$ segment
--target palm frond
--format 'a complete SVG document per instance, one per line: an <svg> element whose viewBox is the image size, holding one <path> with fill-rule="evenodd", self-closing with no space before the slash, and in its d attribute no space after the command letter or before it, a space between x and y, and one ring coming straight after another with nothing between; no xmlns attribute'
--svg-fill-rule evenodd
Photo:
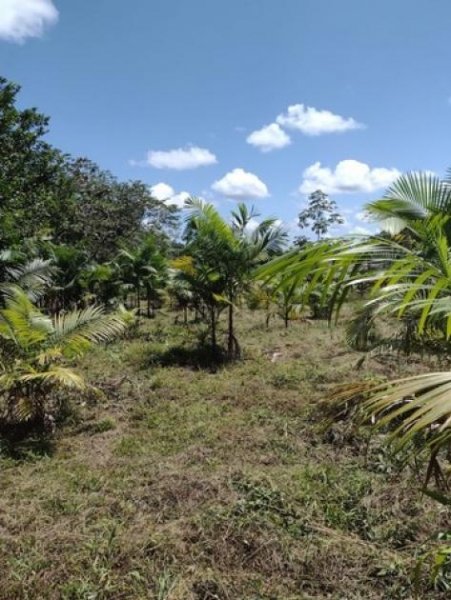
<svg viewBox="0 0 451 600"><path fill-rule="evenodd" d="M36 300L43 293L46 288L50 286L56 270L51 261L36 258L23 265L12 267L7 269L7 273L10 281L25 291L32 300Z"/></svg>
<svg viewBox="0 0 451 600"><path fill-rule="evenodd" d="M382 229L394 235L406 227L412 229L412 223L436 214L448 214L451 206L451 187L435 175L428 173L412 172L401 175L388 190L382 199L367 204L365 208L370 217L381 225Z"/></svg>
<svg viewBox="0 0 451 600"><path fill-rule="evenodd" d="M125 329L125 323L123 318L117 313L107 314L102 307L95 306L91 306L82 310L58 315L54 320L54 333L51 339L51 344L60 347L66 356L78 355L86 351L92 343L104 343L109 341L122 333Z"/></svg>
<svg viewBox="0 0 451 600"><path fill-rule="evenodd" d="M36 382L70 388L84 389L86 384L82 377L69 368L61 366L54 366L50 369L45 371L32 371L22 375L17 378L17 382Z"/></svg>
<svg viewBox="0 0 451 600"><path fill-rule="evenodd" d="M12 341L18 346L25 350L46 340L53 329L51 321L48 317L44 315L34 306L25 292L16 286L10 286L5 290L6 296L6 308L0 310L0 336Z"/></svg>
<svg viewBox="0 0 451 600"><path fill-rule="evenodd" d="M451 439L451 372L447 371L420 375L396 380L375 386L371 386L366 382L361 385L355 384L353 390L341 389L335 395L335 400L341 402L348 401L363 393L368 397L360 403L361 416L365 420L371 422L378 428L390 428L389 440L397 450L401 450L413 440L414 436L421 435L425 442L416 444L414 452L421 453L426 448L434 450L442 446Z"/></svg>

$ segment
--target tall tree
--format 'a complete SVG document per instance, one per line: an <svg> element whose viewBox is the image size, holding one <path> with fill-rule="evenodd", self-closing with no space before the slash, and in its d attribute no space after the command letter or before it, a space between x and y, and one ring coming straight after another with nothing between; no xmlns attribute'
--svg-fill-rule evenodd
<svg viewBox="0 0 451 600"><path fill-rule="evenodd" d="M69 160L67 167L70 180L69 188L73 213L70 223L64 223L62 227L55 225L57 241L73 245L81 245L94 261L101 262L112 260L124 245L138 244L149 231L160 238L164 238L166 227L172 227L178 218L174 209L153 198L148 186L138 181L120 182L110 173L101 169L94 163L86 159Z"/></svg>
<svg viewBox="0 0 451 600"><path fill-rule="evenodd" d="M103 262L112 260L124 243L137 244L146 233L152 232L162 245L167 244L168 236L177 224L179 211L152 197L149 186L139 181L120 182L110 173L98 167L95 163L83 158L75 159L65 155L44 140L50 120L34 108L20 109L17 105L20 87L0 77L0 250L17 247L24 252L26 240L50 239L55 245L63 244L87 253L89 261Z"/></svg>
<svg viewBox="0 0 451 600"><path fill-rule="evenodd" d="M47 233L49 226L49 212L54 211L60 219L64 218L63 206L57 192L64 184L64 156L43 140L48 128L48 119L34 108L21 110L16 105L20 87L0 77L0 248L18 245L25 239Z"/></svg>
<svg viewBox="0 0 451 600"><path fill-rule="evenodd" d="M310 228L316 235L318 240L324 238L327 234L331 226L337 224L342 224L344 221L343 217L338 213L338 208L334 200L331 200L322 190L317 190L308 197L308 205L304 210L299 213L298 220L298 224L301 229Z"/></svg>

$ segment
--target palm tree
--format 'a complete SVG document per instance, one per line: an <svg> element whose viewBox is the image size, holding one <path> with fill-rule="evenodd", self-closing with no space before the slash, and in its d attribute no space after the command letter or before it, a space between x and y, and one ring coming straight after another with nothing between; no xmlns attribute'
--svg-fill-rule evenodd
<svg viewBox="0 0 451 600"><path fill-rule="evenodd" d="M196 251L197 257L185 255L177 258L172 261L172 267L178 274L177 279L181 281L184 287L190 289L192 296L192 302L201 314L206 310L210 330L211 344L213 351L217 352L217 325L219 314L225 305L223 293L223 282L216 264L212 266L204 260L197 260L200 249L197 246Z"/></svg>
<svg viewBox="0 0 451 600"><path fill-rule="evenodd" d="M195 307L195 300L193 291L187 279L180 275L179 271L173 269L169 271L169 280L168 291L170 296L173 301L173 307L177 310L182 310L183 314L183 321L184 325L188 325L188 310Z"/></svg>
<svg viewBox="0 0 451 600"><path fill-rule="evenodd" d="M451 170L443 181L435 175L428 173L414 172L401 175L387 191L381 199L371 202L365 207L369 217L376 221L380 225L382 230L395 235L406 229L416 237L418 227L431 217L449 215L451 211ZM448 238L451 233L451 228L445 227Z"/></svg>
<svg viewBox="0 0 451 600"><path fill-rule="evenodd" d="M271 317L275 314L283 320L286 329L289 327L290 320L300 315L303 307L302 302L302 289L300 289L296 281L275 280L269 284L257 282L251 293L251 299L253 294L259 304L265 308L266 314L266 327L268 327Z"/></svg>
<svg viewBox="0 0 451 600"><path fill-rule="evenodd" d="M152 309L152 303L155 299L158 291L163 285L165 281L166 269L166 260L160 252L153 236L149 233L136 249L123 249L120 253L119 258L119 262L122 268L124 280L132 285L135 290L137 305L139 315L141 300L141 290L144 285L146 293L147 307L147 316L151 317Z"/></svg>
<svg viewBox="0 0 451 600"><path fill-rule="evenodd" d="M362 285L369 289L369 296L365 303L362 314L373 319L383 314L413 323L418 336L422 339L427 335L447 351L451 333L451 184L449 180L442 181L430 174L407 174L400 177L383 198L366 206L367 212L392 234L376 236L364 239L344 238L318 243L298 252L293 252L276 260L259 274L265 278L281 277L288 281L306 281L304 303L314 287L320 282L328 288L332 295L332 305L337 318L350 291ZM393 432L390 438L398 448L403 447L416 436L416 452L422 452L426 449L432 454L428 475L437 470L437 454L451 442L451 372L429 374L388 383L378 387L354 384L339 393L339 399L348 399L364 392L370 396L362 403L363 415L382 427L391 427Z"/></svg>
<svg viewBox="0 0 451 600"><path fill-rule="evenodd" d="M46 406L55 391L61 388L83 388L85 384L82 378L67 365L71 360L85 353L93 344L107 342L125 329L125 321L119 313L107 314L99 307L91 306L83 310L79 310L57 315L52 318L45 315L32 303L26 293L16 286L10 286L5 293L5 307L0 310L0 425L5 426L26 421L31 421L42 424L47 414Z"/></svg>
<svg viewBox="0 0 451 600"><path fill-rule="evenodd" d="M84 304L90 304L101 303L105 306L117 305L123 293L123 283L120 268L114 261L103 263L92 263L85 266L78 274L77 278L80 286L83 292L82 299Z"/></svg>
<svg viewBox="0 0 451 600"><path fill-rule="evenodd" d="M212 205L196 199L190 199L185 206L190 209L185 236L187 241L187 250L190 260L185 260L184 274L209 307L212 344L216 347L216 324L218 308L227 306L228 317L227 338L227 352L230 359L240 355L240 348L235 334L234 321L234 311L238 300L251 283L255 267L263 262L273 253L280 251L284 244L286 235L275 219L267 219L255 224L255 219L259 216L253 209L249 210L245 204L239 204L237 210L233 212L231 223L226 222Z"/></svg>
<svg viewBox="0 0 451 600"><path fill-rule="evenodd" d="M302 311L302 296L303 290L298 285L296 281L290 281L286 282L284 281L279 285L277 285L274 295L277 306L278 307L279 315L283 320L286 328L288 328L291 319L299 315Z"/></svg>
<svg viewBox="0 0 451 600"><path fill-rule="evenodd" d="M79 302L83 295L83 287L82 282L87 269L89 269L87 252L76 247L63 244L54 244L50 242L45 245L44 250L54 267L54 271L50 288L47 292L46 297L46 305L54 313L61 311L74 306Z"/></svg>

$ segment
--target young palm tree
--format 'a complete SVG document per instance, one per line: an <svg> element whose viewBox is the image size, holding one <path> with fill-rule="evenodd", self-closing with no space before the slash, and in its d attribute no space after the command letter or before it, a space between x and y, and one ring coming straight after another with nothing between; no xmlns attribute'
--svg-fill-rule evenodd
<svg viewBox="0 0 451 600"><path fill-rule="evenodd" d="M227 349L229 359L240 355L239 345L235 335L234 320L234 312L238 299L250 284L255 267L262 263L273 252L281 251L287 236L274 219L267 219L251 227L257 215L253 209L249 211L245 204L239 204L237 211L233 211L231 224L225 221L213 206L196 199L192 199L187 202L187 206L190 210L186 229L187 251L190 259L185 259L185 268L181 269L187 279L209 308L212 343L216 347L216 325L218 309L227 305L228 318Z"/></svg>
<svg viewBox="0 0 451 600"><path fill-rule="evenodd" d="M382 198L367 204L366 209L368 216L377 222L383 230L395 235L406 229L416 236L417 226L434 216L442 216L451 214L451 170L443 181L433 174L428 173L414 172L401 175L387 191ZM451 228L445 227L449 239Z"/></svg>
<svg viewBox="0 0 451 600"><path fill-rule="evenodd" d="M141 301L141 289L145 287L147 306L147 316L151 317L152 309L152 303L155 299L159 289L162 288L165 282L167 267L165 259L158 249L154 237L149 234L136 249L123 249L120 253L119 262L122 267L124 280L128 283L132 284L135 290L137 302L138 312L139 313Z"/></svg>
<svg viewBox="0 0 451 600"><path fill-rule="evenodd" d="M337 317L349 292L357 286L365 285L371 291L364 307L374 316L384 314L413 323L419 336L429 335L447 351L451 331L451 183L428 174L408 174L402 176L389 190L384 198L370 204L366 208L369 214L395 235L381 235L362 240L352 239L338 239L316 244L299 252L294 252L276 260L259 275L267 278L282 277L287 281L306 281L304 302L319 281L332 292L332 303ZM394 430L390 439L402 448L416 435L416 451L421 452L426 449L432 452L429 474L437 468L436 459L438 452L451 442L451 372L428 374L413 378L391 382L370 390L369 397L362 404L363 415L382 427L390 427ZM368 391L368 385L354 384L338 394L341 399Z"/></svg>
<svg viewBox="0 0 451 600"><path fill-rule="evenodd" d="M303 290L298 286L296 281L290 281L288 282L282 282L276 289L274 295L279 315L283 320L286 328L288 328L290 321L301 314L302 310L302 298Z"/></svg>
<svg viewBox="0 0 451 600"><path fill-rule="evenodd" d="M265 308L266 314L266 325L268 328L270 320L273 315L279 316L283 321L286 329L288 328L291 320L301 314L303 306L302 303L302 289L300 289L296 281L280 281L276 280L270 284L264 284L257 282L251 293L251 301L252 299L252 293L256 298L259 304Z"/></svg>
<svg viewBox="0 0 451 600"><path fill-rule="evenodd" d="M26 293L16 286L11 286L5 292L5 307L0 310L0 425L4 426L25 421L32 421L42 424L46 416L48 403L55 391L61 388L84 388L83 379L67 365L70 361L86 352L95 343L105 343L125 329L125 320L118 314L105 314L102 308L92 306L80 311L74 311L49 318L33 305Z"/></svg>
<svg viewBox="0 0 451 600"><path fill-rule="evenodd" d="M77 279L82 291L81 298L85 304L93 304L100 303L105 306L117 305L123 293L123 283L119 266L114 262L108 262L104 263L92 263L85 266L78 274Z"/></svg>
<svg viewBox="0 0 451 600"><path fill-rule="evenodd" d="M173 308L176 310L181 310L183 313L183 321L184 325L188 325L188 310L195 308L195 300L193 291L191 286L185 277L180 275L180 271L173 269L168 270L169 282L167 290L172 301Z"/></svg>
<svg viewBox="0 0 451 600"><path fill-rule="evenodd" d="M46 306L54 313L76 306L78 302L82 299L84 292L83 279L87 269L89 269L88 256L87 252L76 247L62 244L54 244L49 242L44 246L44 250L51 263L55 267L52 279L51 284L46 292Z"/></svg>

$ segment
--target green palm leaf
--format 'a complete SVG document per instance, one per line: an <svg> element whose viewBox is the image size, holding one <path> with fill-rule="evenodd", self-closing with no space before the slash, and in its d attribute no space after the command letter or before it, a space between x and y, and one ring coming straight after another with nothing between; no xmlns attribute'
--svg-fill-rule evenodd
<svg viewBox="0 0 451 600"><path fill-rule="evenodd" d="M124 320L117 314L106 314L101 307L92 306L80 311L74 311L56 316L54 320L54 332L50 340L52 344L62 349L64 355L69 356L78 355L83 353L89 348L92 343L106 343L123 332L125 328Z"/></svg>

